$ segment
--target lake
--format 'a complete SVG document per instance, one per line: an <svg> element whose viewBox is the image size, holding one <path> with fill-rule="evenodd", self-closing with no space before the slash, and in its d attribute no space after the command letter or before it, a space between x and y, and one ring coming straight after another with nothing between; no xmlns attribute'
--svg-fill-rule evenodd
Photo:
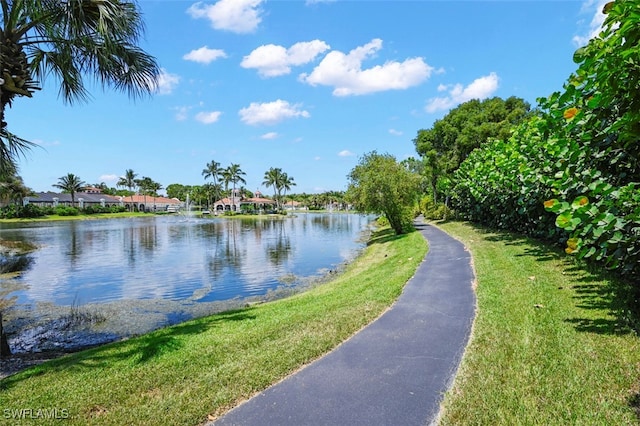
<svg viewBox="0 0 640 426"><path fill-rule="evenodd" d="M100 332L105 340L144 332L166 325L255 301L275 298L304 288L354 258L365 245L363 237L372 217L353 214L325 214L303 213L292 217L243 219L186 217L178 215L123 219L0 224L0 239L29 242L39 247L26 258L26 269L16 277L3 279L0 284L0 297L12 300L12 306L5 310L5 324L17 347L22 334L32 333L35 326L47 328L47 324L73 313L88 312L101 321L89 321L81 327L90 335Z"/></svg>

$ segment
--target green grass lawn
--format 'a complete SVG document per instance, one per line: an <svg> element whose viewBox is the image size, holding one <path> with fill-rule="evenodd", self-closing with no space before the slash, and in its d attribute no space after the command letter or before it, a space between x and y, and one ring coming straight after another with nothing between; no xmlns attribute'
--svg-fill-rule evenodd
<svg viewBox="0 0 640 426"><path fill-rule="evenodd" d="M610 277L587 272L571 257L536 242L506 234L489 232L460 223L447 223L442 228L465 243L472 253L477 276L478 311L472 338L453 388L446 396L441 425L612 425L637 424L640 405L640 339L628 326L625 306L616 296L622 285Z"/></svg>
<svg viewBox="0 0 640 426"><path fill-rule="evenodd" d="M63 424L157 425L197 425L223 412L330 350L377 317L396 299L426 253L426 243L418 232L397 237L386 230L376 234L363 254L332 281L290 298L191 321L136 338L64 357L9 377L0 382L0 416L19 414L21 410L58 409L67 418ZM24 423L47 424L44 420L27 418Z"/></svg>

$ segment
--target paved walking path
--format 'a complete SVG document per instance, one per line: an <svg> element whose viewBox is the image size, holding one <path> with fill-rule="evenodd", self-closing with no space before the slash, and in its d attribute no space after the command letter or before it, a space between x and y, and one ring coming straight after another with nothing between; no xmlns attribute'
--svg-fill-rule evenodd
<svg viewBox="0 0 640 426"><path fill-rule="evenodd" d="M442 397L451 385L470 335L476 304L472 283L474 279L470 255L459 242L436 227L416 222L416 226L429 243L429 252L395 304L378 319L328 354L237 407L209 425L323 425L425 425L436 422Z"/></svg>

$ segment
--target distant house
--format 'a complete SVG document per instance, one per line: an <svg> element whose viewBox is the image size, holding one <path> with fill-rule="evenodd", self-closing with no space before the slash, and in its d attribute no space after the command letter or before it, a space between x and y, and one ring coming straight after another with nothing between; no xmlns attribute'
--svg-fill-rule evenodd
<svg viewBox="0 0 640 426"><path fill-rule="evenodd" d="M303 204L297 201L291 200L285 203L283 207L286 210L292 211L297 210L308 210L308 208L302 205Z"/></svg>
<svg viewBox="0 0 640 426"><path fill-rule="evenodd" d="M68 206L72 206L71 194L67 193L41 192L23 198L23 204L34 204L39 206L56 207L59 205ZM94 193L78 192L74 194L75 201L73 206L83 208L89 205L108 207L121 205L119 197L112 196L100 193Z"/></svg>
<svg viewBox="0 0 640 426"><path fill-rule="evenodd" d="M161 211L176 212L185 206L184 203L176 198L158 197L139 195L132 195L134 196L118 197L126 208L128 209L147 212L157 212Z"/></svg>
<svg viewBox="0 0 640 426"><path fill-rule="evenodd" d="M214 210L216 214L225 212L226 211L231 211L238 212L244 209L248 209L256 211L268 211L273 209L275 205L275 201L267 198L263 198L260 192L256 192L254 197L249 198L245 198L240 195L239 190L237 190L232 198L226 197L215 202L213 205Z"/></svg>
<svg viewBox="0 0 640 426"><path fill-rule="evenodd" d="M104 207L121 206L127 208L128 210L152 212L161 211L177 211L184 206L184 203L175 198L158 197L138 195L128 196L114 196L101 193L100 189L96 188L90 188L88 192L77 192L74 196L75 201L73 206L83 208L90 206L100 206ZM23 198L23 204L32 204L49 207L68 206L72 206L71 194L67 193L42 192Z"/></svg>
<svg viewBox="0 0 640 426"><path fill-rule="evenodd" d="M100 193L103 191L99 188L93 187L92 186L88 186L88 187L83 188L81 192L86 193L91 193L93 194Z"/></svg>

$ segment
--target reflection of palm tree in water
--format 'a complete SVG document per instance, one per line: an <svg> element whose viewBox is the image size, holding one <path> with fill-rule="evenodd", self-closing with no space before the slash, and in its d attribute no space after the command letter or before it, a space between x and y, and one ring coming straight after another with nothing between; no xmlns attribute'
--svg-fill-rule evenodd
<svg viewBox="0 0 640 426"><path fill-rule="evenodd" d="M78 226L76 222L71 222L69 229L70 235L69 244L69 248L66 254L68 257L71 265L75 268L76 265L79 258L82 254L82 249L83 245L82 241L78 237Z"/></svg>
<svg viewBox="0 0 640 426"><path fill-rule="evenodd" d="M229 220L226 224L227 237L225 243L225 250L224 254L229 266L233 267L235 269L240 269L243 262L242 255L241 251L239 249L237 240L239 229L238 225L239 221L235 220Z"/></svg>
<svg viewBox="0 0 640 426"><path fill-rule="evenodd" d="M267 253L270 260L274 265L279 266L287 260L291 251L291 245L290 238L285 229L285 220L272 221L275 229L275 239L274 243L267 246Z"/></svg>

